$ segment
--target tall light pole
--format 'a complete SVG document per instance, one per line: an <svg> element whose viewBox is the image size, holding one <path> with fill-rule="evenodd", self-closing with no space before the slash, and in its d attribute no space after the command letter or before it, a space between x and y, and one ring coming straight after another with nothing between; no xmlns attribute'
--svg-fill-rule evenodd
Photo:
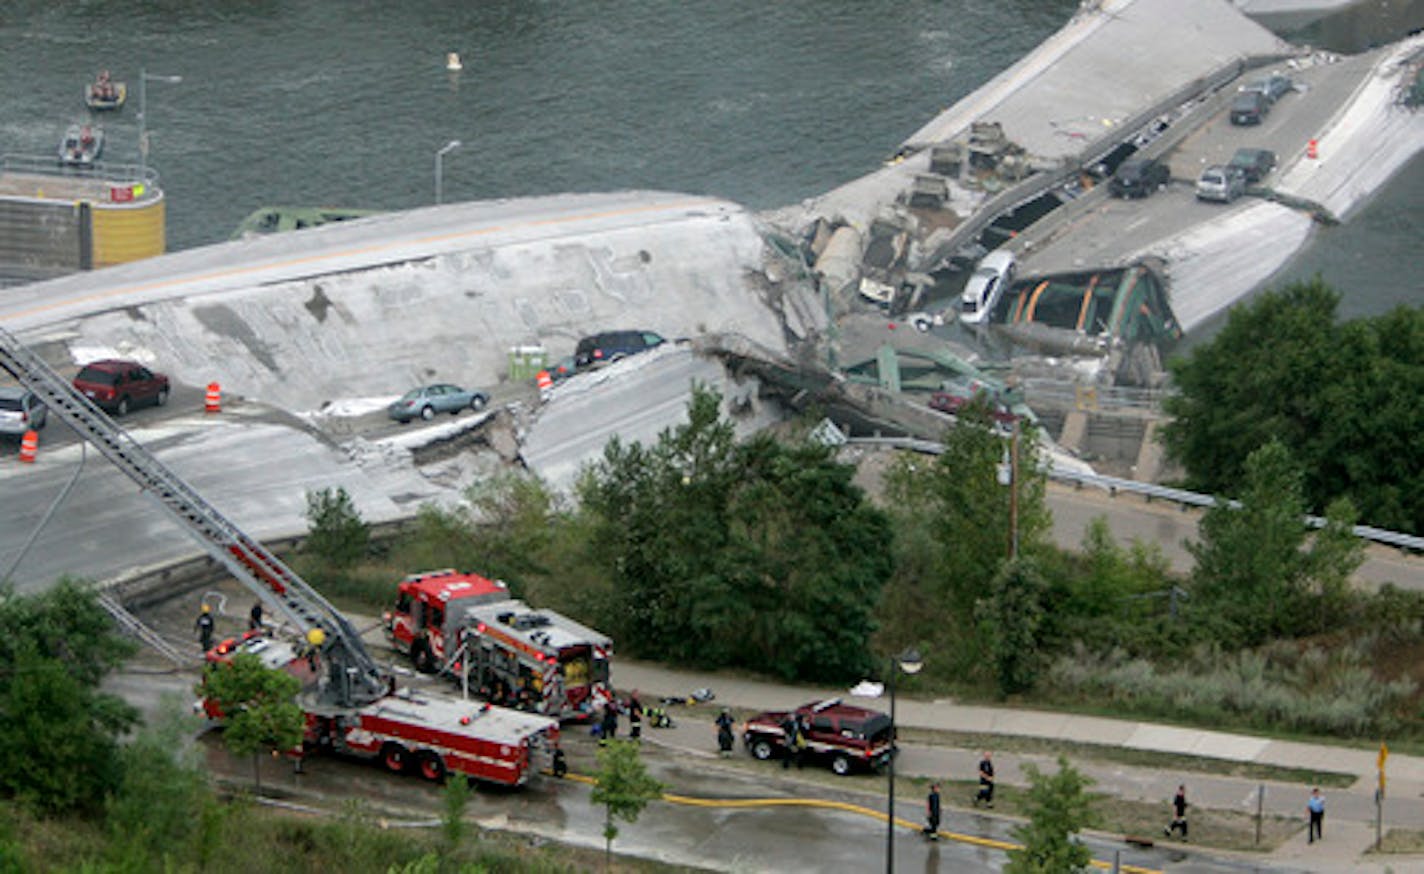
<svg viewBox="0 0 1424 874"><path fill-rule="evenodd" d="M1012 560L1017 558L1019 547L1018 525L1019 425L1017 418L1013 421L1011 435L998 471L998 482L1009 488L1009 509L1008 558Z"/></svg>
<svg viewBox="0 0 1424 874"><path fill-rule="evenodd" d="M888 778L886 873L890 874L894 873L895 797L895 760L897 756L896 693L897 675L902 672L908 675L915 675L923 668L923 661L917 650L911 648L891 659L889 682L890 701L891 745L888 769Z"/></svg>
<svg viewBox="0 0 1424 874"><path fill-rule="evenodd" d="M182 82L182 77L177 75L166 75L150 74L141 68L139 83L139 141L140 163L140 182L146 177L146 159L148 151L148 144L146 130L146 81L152 81L176 84Z"/></svg>
<svg viewBox="0 0 1424 874"><path fill-rule="evenodd" d="M443 193L442 188L443 179L442 174L442 164L444 156L461 146L461 140L451 140L435 154L435 202L438 206L442 201L442 197Z"/></svg>

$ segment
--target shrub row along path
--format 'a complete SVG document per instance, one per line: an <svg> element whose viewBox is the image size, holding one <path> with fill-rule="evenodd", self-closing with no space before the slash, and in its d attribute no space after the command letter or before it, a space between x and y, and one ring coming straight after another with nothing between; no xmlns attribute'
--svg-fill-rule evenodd
<svg viewBox="0 0 1424 874"><path fill-rule="evenodd" d="M1135 801L1161 802L1165 826L1169 800L1179 784L1185 784L1193 808L1255 814L1260 786L1265 785L1264 814L1298 819L1301 827L1269 856L1270 863L1291 869L1327 872L1400 870L1424 863L1424 856L1365 856L1375 839L1377 750L1277 740L1247 735L1126 720L1003 707L957 704L948 699L922 700L898 695L896 719L906 735L919 731L1028 738L1051 742L1103 745L1150 753L1193 756L1222 762L1223 775L1200 769L1178 771L1070 758L1074 766L1097 782L1092 791ZM664 696L685 696L695 689L710 688L717 704L740 710L786 709L830 696L888 711L887 699L856 699L843 689L792 686L728 674L687 671L619 658L614 677L621 695L636 690L646 707ZM1424 829L1424 757L1390 753L1386 766L1388 797L1384 809L1384 829ZM1226 773L1236 763L1354 775L1354 782L1345 788L1323 787L1327 800L1324 842L1307 844L1305 807L1310 785L1233 776ZM974 780L980 750L903 742L896 774L959 781ZM674 729L642 732L646 740L694 755L715 756L715 730L709 712L672 709ZM1046 773L1056 770L1055 756L1000 752L994 754L998 781L1005 786L1028 786L1023 766L1031 762ZM969 798L945 798L952 805L968 806ZM951 809L945 828L956 828Z"/></svg>

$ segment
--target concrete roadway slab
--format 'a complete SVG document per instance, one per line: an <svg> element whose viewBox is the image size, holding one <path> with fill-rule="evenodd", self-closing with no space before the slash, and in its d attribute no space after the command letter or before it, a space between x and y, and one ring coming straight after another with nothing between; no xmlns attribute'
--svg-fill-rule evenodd
<svg viewBox="0 0 1424 874"><path fill-rule="evenodd" d="M60 505L58 513L44 526L12 577L19 591L37 591L65 573L102 581L204 554L196 540L96 450L74 444L42 450L33 465L21 465L8 456L0 464L0 488L6 496L7 513L0 527L0 574L11 567L54 501L79 469L74 489ZM302 430L254 418L225 414L221 417L182 416L135 430L132 436L249 535L261 539L305 534L305 492L340 486L348 490L368 523L395 519L405 514L380 490L373 488L340 450ZM46 430L65 428L57 421ZM411 473L412 487L420 479Z"/></svg>

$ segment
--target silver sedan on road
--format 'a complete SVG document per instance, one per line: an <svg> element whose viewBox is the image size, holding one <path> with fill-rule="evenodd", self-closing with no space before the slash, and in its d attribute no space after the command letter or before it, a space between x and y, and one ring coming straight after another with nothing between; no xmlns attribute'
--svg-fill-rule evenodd
<svg viewBox="0 0 1424 874"><path fill-rule="evenodd" d="M389 418L404 424L417 417L428 421L441 411L455 415L465 408L480 412L487 404L489 399L487 394L479 390L469 391L451 384L433 384L411 390L388 406Z"/></svg>

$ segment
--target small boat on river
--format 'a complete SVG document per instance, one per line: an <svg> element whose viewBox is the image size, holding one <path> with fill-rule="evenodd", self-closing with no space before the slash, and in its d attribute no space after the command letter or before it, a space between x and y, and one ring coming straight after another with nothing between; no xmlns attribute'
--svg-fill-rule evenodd
<svg viewBox="0 0 1424 874"><path fill-rule="evenodd" d="M67 166L86 167L92 166L102 153L104 138L103 129L86 124L72 124L68 128L59 146L58 155L60 163Z"/></svg>
<svg viewBox="0 0 1424 874"><path fill-rule="evenodd" d="M108 71L104 70L97 76L96 81L86 86L85 93L85 102L89 109L95 111L113 111L122 108L126 99L126 83L112 81Z"/></svg>

